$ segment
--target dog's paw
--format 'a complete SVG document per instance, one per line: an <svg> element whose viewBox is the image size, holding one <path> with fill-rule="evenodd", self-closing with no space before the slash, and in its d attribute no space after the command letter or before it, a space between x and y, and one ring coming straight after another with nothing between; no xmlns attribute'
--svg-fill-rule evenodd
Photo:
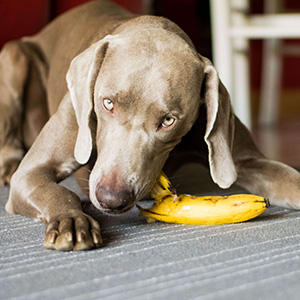
<svg viewBox="0 0 300 300"><path fill-rule="evenodd" d="M91 217L82 212L78 211L77 212L68 214L63 214L52 220L46 225L45 239L43 244L45 248L63 251L78 250L88 250L93 248L97 248L101 246L102 242L99 223Z"/></svg>
<svg viewBox="0 0 300 300"><path fill-rule="evenodd" d="M20 149L16 149L15 147L7 145L0 147L0 186L1 186L9 184L12 176L18 167L18 166L24 155L24 151Z"/></svg>

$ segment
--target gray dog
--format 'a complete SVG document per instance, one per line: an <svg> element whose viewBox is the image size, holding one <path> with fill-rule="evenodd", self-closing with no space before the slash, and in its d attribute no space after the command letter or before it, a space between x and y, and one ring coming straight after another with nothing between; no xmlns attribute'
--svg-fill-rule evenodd
<svg viewBox="0 0 300 300"><path fill-rule="evenodd" d="M0 54L0 184L11 183L11 189L6 208L9 213L17 213L37 219L46 224L45 248L61 250L80 250L98 247L101 243L100 228L97 221L83 212L79 197L57 183L77 170L78 178L87 178L79 182L84 190L88 188L91 201L96 208L108 214L119 214L132 208L136 202L148 195L163 167L170 174L188 161L202 162L208 167L213 181L221 187L226 188L236 182L251 192L265 196L277 206L300 208L300 176L297 171L281 163L266 159L256 148L248 131L232 112L229 96L210 61L197 53L191 41L179 27L167 19L153 16L136 16L107 1L99 0L79 7L58 18L35 36L7 43Z"/></svg>

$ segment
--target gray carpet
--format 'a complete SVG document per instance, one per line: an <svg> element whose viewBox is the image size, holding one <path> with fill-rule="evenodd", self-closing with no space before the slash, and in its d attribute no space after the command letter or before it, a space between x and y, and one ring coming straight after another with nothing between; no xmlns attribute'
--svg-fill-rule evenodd
<svg viewBox="0 0 300 300"><path fill-rule="evenodd" d="M10 216L3 210L8 194L8 188L0 188L0 299L143 299L284 299L299 299L300 287L300 212L272 207L256 219L244 223L219 226L198 226L157 223L147 225L143 218L139 217L136 209L120 217L95 216L101 221L104 245L101 249L84 252L59 252L43 249L42 244L44 225L21 216ZM199 194L200 186L203 193L218 193L214 184L204 182L203 176L183 184L187 177L192 178L196 171L194 166L190 166L189 170L179 173L173 180L180 189ZM72 189L78 189L72 178L63 183ZM86 209L95 215L95 211L87 204ZM240 192L235 187L230 192Z"/></svg>

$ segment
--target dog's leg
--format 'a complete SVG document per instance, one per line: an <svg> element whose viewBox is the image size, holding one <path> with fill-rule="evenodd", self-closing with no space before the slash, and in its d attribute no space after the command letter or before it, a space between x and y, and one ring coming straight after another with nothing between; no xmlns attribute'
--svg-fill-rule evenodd
<svg viewBox="0 0 300 300"><path fill-rule="evenodd" d="M47 74L47 64L39 47L28 39L25 41L13 41L6 44L0 54L0 185L9 183L12 175L16 169L24 155L24 151L30 147L49 117L47 109L46 96L44 87Z"/></svg>
<svg viewBox="0 0 300 300"><path fill-rule="evenodd" d="M22 106L22 100L28 69L28 63L26 55L22 51L19 45L19 42L10 42L4 46L0 54L0 185L9 183L11 176L16 169L24 154L21 133L21 123L23 107Z"/></svg>
<svg viewBox="0 0 300 300"><path fill-rule="evenodd" d="M34 143L23 159L18 169L12 177L9 199L6 205L6 210L11 213L17 213L40 220L46 224L46 233L44 245L47 248L59 250L82 250L97 247L101 244L100 228L97 222L89 216L83 213L79 197L75 194L57 183L73 172L80 166L74 158L74 147L77 135L78 128L72 104L67 94L56 112L47 123L44 127Z"/></svg>
<svg viewBox="0 0 300 300"><path fill-rule="evenodd" d="M235 132L233 148L233 158L237 169L238 175L237 183L251 192L268 198L272 204L283 207L300 209L300 175L298 171L282 163L265 158L257 149L249 132L243 124L236 118L235 121Z"/></svg>

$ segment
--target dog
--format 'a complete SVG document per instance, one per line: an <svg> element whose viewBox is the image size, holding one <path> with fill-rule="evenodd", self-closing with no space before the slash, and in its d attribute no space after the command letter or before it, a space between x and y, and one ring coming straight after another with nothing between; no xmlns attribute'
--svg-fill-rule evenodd
<svg viewBox="0 0 300 300"><path fill-rule="evenodd" d="M212 180L222 188L228 188L235 182L251 192L267 197L272 204L296 209L300 208L300 175L296 170L282 163L267 159L256 147L248 130L233 113L228 92L219 79L217 72L209 60L198 54L190 39L177 25L165 18L153 16L136 16L106 0L97 0L76 8L57 18L36 35L9 42L3 48L0 55L0 183L11 185L6 210L11 214L21 214L46 223L44 246L49 249L64 250L84 250L99 247L102 243L99 223L82 211L80 197L57 183L75 172L84 191L88 188L90 200L96 208L107 214L120 214L130 209L140 200L147 197L162 169L171 174L188 161L200 162L209 168Z"/></svg>

